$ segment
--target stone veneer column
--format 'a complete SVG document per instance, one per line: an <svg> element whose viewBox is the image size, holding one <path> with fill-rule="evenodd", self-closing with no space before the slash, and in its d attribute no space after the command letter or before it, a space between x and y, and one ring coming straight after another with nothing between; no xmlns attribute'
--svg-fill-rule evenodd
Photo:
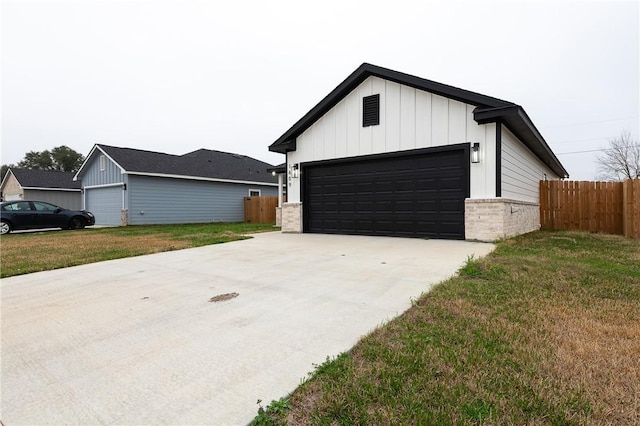
<svg viewBox="0 0 640 426"><path fill-rule="evenodd" d="M276 207L276 226L281 227L282 225L282 208L280 207Z"/></svg>
<svg viewBox="0 0 640 426"><path fill-rule="evenodd" d="M281 211L282 222L281 227L281 232L296 233L302 233L302 203L283 203Z"/></svg>
<svg viewBox="0 0 640 426"><path fill-rule="evenodd" d="M493 241L537 230L540 228L539 204L536 203L509 199L496 198L492 199L465 199L465 236L466 240Z"/></svg>

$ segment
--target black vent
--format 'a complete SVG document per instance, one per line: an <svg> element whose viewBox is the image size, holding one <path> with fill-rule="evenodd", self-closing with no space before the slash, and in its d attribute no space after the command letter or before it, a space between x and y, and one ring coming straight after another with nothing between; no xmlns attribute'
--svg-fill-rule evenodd
<svg viewBox="0 0 640 426"><path fill-rule="evenodd" d="M363 98L363 127L366 127L375 125L379 125L380 121L379 114L380 116L380 110L379 106L380 102L380 94L369 96Z"/></svg>

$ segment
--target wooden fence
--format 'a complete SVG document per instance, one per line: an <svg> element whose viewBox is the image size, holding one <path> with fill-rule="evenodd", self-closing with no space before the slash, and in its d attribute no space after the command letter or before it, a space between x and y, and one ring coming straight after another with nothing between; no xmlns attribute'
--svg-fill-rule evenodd
<svg viewBox="0 0 640 426"><path fill-rule="evenodd" d="M624 235L631 238L640 238L640 179L623 182L552 181L540 181L540 220L542 229L552 229L581 230L591 232L599 232Z"/></svg>
<svg viewBox="0 0 640 426"><path fill-rule="evenodd" d="M640 179L636 179L634 180L627 180L623 185L623 233L626 237L640 239Z"/></svg>
<svg viewBox="0 0 640 426"><path fill-rule="evenodd" d="M276 208L278 205L278 196L254 196L252 197L244 197L244 218L245 222L256 223L276 223Z"/></svg>

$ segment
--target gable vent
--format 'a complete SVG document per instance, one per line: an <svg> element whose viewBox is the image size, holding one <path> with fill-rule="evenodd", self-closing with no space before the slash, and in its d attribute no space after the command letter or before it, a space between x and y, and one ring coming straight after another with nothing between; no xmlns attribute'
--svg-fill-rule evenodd
<svg viewBox="0 0 640 426"><path fill-rule="evenodd" d="M363 97L363 127L366 127L375 125L379 125L380 121L380 110L379 106L380 100L380 94L369 96Z"/></svg>

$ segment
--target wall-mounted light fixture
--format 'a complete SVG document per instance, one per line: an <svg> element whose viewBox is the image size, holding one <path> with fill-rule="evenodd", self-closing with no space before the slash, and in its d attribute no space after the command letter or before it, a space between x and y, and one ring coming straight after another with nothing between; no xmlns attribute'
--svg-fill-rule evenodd
<svg viewBox="0 0 640 426"><path fill-rule="evenodd" d="M292 165L292 177L297 178L298 178L299 172L299 164L297 163Z"/></svg>
<svg viewBox="0 0 640 426"><path fill-rule="evenodd" d="M480 144L476 142L475 144L474 142L471 148L471 162L474 163L479 163L480 161L480 157L479 148Z"/></svg>
<svg viewBox="0 0 640 426"><path fill-rule="evenodd" d="M272 177L273 175L275 178L276 174L276 171L274 171L276 170L272 171L271 175L272 173Z"/></svg>

